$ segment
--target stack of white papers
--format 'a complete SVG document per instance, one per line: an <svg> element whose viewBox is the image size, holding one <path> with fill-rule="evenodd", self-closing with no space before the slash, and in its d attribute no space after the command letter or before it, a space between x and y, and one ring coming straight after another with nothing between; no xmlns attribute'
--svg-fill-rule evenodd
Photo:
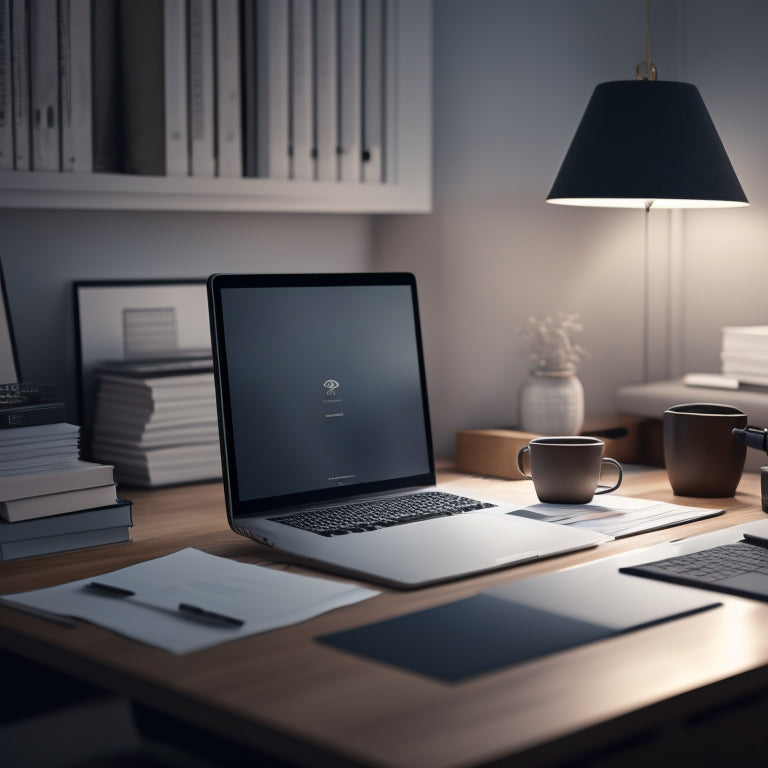
<svg viewBox="0 0 768 768"><path fill-rule="evenodd" d="M607 494L603 496L597 496L589 503L582 505L562 505L538 503L528 505L518 510L514 514L539 520L569 525L606 534L618 538L653 530L669 527L691 521L719 515L723 513L725 509L711 509L678 505L664 502Z"/></svg>
<svg viewBox="0 0 768 768"><path fill-rule="evenodd" d="M91 578L40 590L4 596L3 601L41 611L86 620L132 638L177 654L184 654L231 640L304 621L327 611L373 597L379 592L331 580L300 575L235 561L188 548L169 555ZM181 605L200 611L179 610ZM101 590L90 587L95 581Z"/></svg>

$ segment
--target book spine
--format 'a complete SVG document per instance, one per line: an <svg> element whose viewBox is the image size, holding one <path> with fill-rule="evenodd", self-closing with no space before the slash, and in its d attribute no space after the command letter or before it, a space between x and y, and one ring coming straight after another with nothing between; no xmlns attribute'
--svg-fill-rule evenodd
<svg viewBox="0 0 768 768"><path fill-rule="evenodd" d="M30 109L30 72L29 49L29 19L28 0L12 0L11 9L11 65L12 87L12 114L14 170L31 170L31 132Z"/></svg>
<svg viewBox="0 0 768 768"><path fill-rule="evenodd" d="M238 0L216 0L215 43L215 59L216 85L215 89L216 137L216 172L218 176L233 178L243 176L240 70L240 49Z"/></svg>
<svg viewBox="0 0 768 768"><path fill-rule="evenodd" d="M190 176L211 177L215 175L214 105L214 31L213 0L189 0L188 15L188 87L190 158Z"/></svg>
<svg viewBox="0 0 768 768"><path fill-rule="evenodd" d="M300 180L312 180L315 175L314 160L312 156L313 92L312 66L313 62L312 41L312 0L290 0L290 62L289 87L291 100L289 130L289 138L290 178Z"/></svg>
<svg viewBox="0 0 768 768"><path fill-rule="evenodd" d="M0 0L0 170L13 170L13 164L12 77L11 68L11 25L10 0Z"/></svg>
<svg viewBox="0 0 768 768"><path fill-rule="evenodd" d="M130 531L128 526L118 526L110 528L106 528L89 531L63 534L0 544L0 560L4 561L59 552L109 544L130 541Z"/></svg>
<svg viewBox="0 0 768 768"><path fill-rule="evenodd" d="M58 69L58 20L56 0L34 0L30 6L30 46L32 125L32 169L38 171L60 171L59 133L60 127Z"/></svg>
<svg viewBox="0 0 768 768"><path fill-rule="evenodd" d="M363 67L364 71L363 94L362 155L362 181L367 182L380 183L383 179L383 157L382 152L384 117L384 96L385 92L384 75L385 70L383 33L385 28L385 11L384 0L364 0L363 13Z"/></svg>
<svg viewBox="0 0 768 768"><path fill-rule="evenodd" d="M361 0L340 0L339 9L339 117L338 176L341 181L350 182L359 182L361 178L361 134L362 44L362 23Z"/></svg>
<svg viewBox="0 0 768 768"><path fill-rule="evenodd" d="M99 0L92 5L92 136L93 169L96 172L120 173L123 169L123 158L122 101L120 97L119 56L118 0Z"/></svg>
<svg viewBox="0 0 768 768"><path fill-rule="evenodd" d="M0 542L5 543L30 539L123 526L132 526L132 502L119 499L115 504L83 511L8 523L0 521Z"/></svg>
<svg viewBox="0 0 768 768"><path fill-rule="evenodd" d="M242 0L241 31L242 66L242 117L243 133L242 137L243 175L247 177L256 177L259 171L258 166L259 154L258 145L258 73L257 38L258 0Z"/></svg>
<svg viewBox="0 0 768 768"><path fill-rule="evenodd" d="M337 0L316 0L315 11L314 50L314 134L315 178L321 181L336 181L338 171L336 154L337 142L338 106L337 91L338 81L337 30Z"/></svg>
<svg viewBox="0 0 768 768"><path fill-rule="evenodd" d="M165 173L164 68L163 49L163 16L164 6L156 0L121 0L119 7L119 18L117 23L120 34L119 42L123 117L123 171L130 174L161 175Z"/></svg>
<svg viewBox="0 0 768 768"><path fill-rule="evenodd" d="M165 135L165 173L169 176L188 176L190 169L190 159L188 121L187 52L187 10L185 0L164 0L163 39L164 69Z"/></svg>
<svg viewBox="0 0 768 768"><path fill-rule="evenodd" d="M258 77L257 92L258 130L257 134L258 150L258 176L287 180L290 174L289 158L289 3L285 0L258 0L257 33L257 71Z"/></svg>
<svg viewBox="0 0 768 768"><path fill-rule="evenodd" d="M0 429L34 426L64 422L66 418L66 407L64 403L52 403L35 406L23 406L0 409Z"/></svg>
<svg viewBox="0 0 768 768"><path fill-rule="evenodd" d="M89 172L93 171L92 126L91 38L91 0L59 0L59 74L61 141L61 171Z"/></svg>
<svg viewBox="0 0 768 768"><path fill-rule="evenodd" d="M29 497L0 502L0 516L9 522L13 522L63 514L91 509L115 504L117 500L115 484Z"/></svg>

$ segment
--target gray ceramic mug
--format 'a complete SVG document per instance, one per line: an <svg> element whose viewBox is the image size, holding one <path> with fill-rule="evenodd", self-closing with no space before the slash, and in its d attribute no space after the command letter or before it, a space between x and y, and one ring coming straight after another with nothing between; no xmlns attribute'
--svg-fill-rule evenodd
<svg viewBox="0 0 768 768"><path fill-rule="evenodd" d="M747 426L747 415L737 408L727 405L707 403L688 403L674 406L665 411L663 418L663 441L665 462L671 486L676 495L695 497L733 497L742 474L746 456L746 445L732 434L733 428L743 428Z"/></svg>
<svg viewBox="0 0 768 768"><path fill-rule="evenodd" d="M536 437L518 452L517 463L522 475L533 481L537 496L541 502L559 504L586 504L596 495L616 490L622 482L623 474L621 465L615 459L603 457L605 444L597 438L581 436ZM612 486L599 486L601 471L606 464L618 469L618 478ZM527 452L529 456L530 472L525 472L523 459Z"/></svg>

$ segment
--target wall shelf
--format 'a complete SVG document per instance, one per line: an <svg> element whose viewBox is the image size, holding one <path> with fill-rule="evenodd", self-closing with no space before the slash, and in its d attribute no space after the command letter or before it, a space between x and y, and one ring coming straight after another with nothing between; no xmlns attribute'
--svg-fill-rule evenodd
<svg viewBox="0 0 768 768"><path fill-rule="evenodd" d="M0 171L0 209L29 209L154 210L346 213L429 213L432 204L431 179L432 23L431 0L390 0L393 11L389 16L387 74L388 79L385 164L387 181L383 183L298 181L261 178L219 178L144 176L123 174L23 171Z"/></svg>

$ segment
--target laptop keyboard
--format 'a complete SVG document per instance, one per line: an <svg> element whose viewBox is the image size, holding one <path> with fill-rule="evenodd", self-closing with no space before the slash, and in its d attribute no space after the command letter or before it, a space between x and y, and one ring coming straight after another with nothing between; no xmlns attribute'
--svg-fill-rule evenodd
<svg viewBox="0 0 768 768"><path fill-rule="evenodd" d="M768 549L742 541L650 563L638 567L643 570L662 577L689 579L713 583L729 578L747 573L759 573L768 574Z"/></svg>
<svg viewBox="0 0 768 768"><path fill-rule="evenodd" d="M345 505L302 511L270 519L274 521L325 536L333 536L378 530L382 528L434 518L459 514L493 507L496 505L457 495L436 491L428 491L419 493L352 503Z"/></svg>

